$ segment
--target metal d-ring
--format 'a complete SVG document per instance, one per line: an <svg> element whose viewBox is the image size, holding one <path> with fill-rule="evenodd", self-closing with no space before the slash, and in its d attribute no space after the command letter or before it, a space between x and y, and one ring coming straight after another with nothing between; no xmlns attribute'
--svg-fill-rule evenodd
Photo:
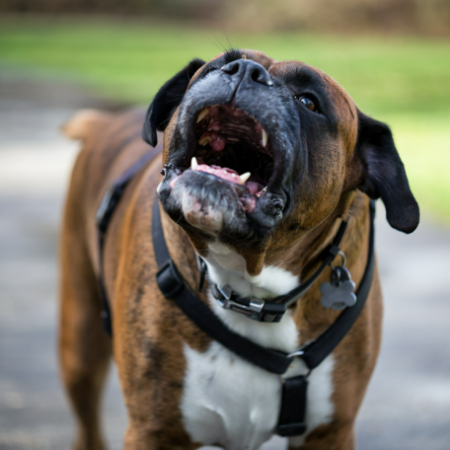
<svg viewBox="0 0 450 450"><path fill-rule="evenodd" d="M287 355L288 358L299 357L303 355L304 353L304 351L302 350L297 350Z"/></svg>
<svg viewBox="0 0 450 450"><path fill-rule="evenodd" d="M340 250L338 253L339 257L340 255L342 259L342 263L341 267L345 267L346 265L346 257L344 253ZM335 267L331 261L330 264L331 269L335 270Z"/></svg>
<svg viewBox="0 0 450 450"><path fill-rule="evenodd" d="M304 354L305 353L304 350L299 349L287 355L288 358L300 357L301 358ZM308 366L307 368L308 370L306 374L302 375L304 376L307 378L308 378L312 370ZM306 366L306 362L304 360L304 362ZM281 375L281 379L284 380L282 377Z"/></svg>

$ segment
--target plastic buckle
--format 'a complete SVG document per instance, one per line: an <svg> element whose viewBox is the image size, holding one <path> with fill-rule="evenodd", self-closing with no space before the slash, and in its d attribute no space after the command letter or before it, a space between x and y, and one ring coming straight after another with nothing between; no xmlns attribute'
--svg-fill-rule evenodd
<svg viewBox="0 0 450 450"><path fill-rule="evenodd" d="M175 266L171 259L164 264L160 267L156 275L157 283L160 289L164 296L168 299L172 299L180 290L184 288L184 283Z"/></svg>
<svg viewBox="0 0 450 450"><path fill-rule="evenodd" d="M247 305L237 302L232 299L233 292L229 286L220 287L217 285L213 285L213 294L215 298L221 306L225 309L231 310L242 314L254 320L261 321L263 317L263 309L266 303L262 300L254 298L249 298L249 304Z"/></svg>
<svg viewBox="0 0 450 450"><path fill-rule="evenodd" d="M225 309L226 309L241 313L247 317L257 321L271 323L276 323L280 321L284 314L287 308L285 304L277 304L267 303L263 300L255 298L248 298L248 304L238 302L233 299L235 295L230 286L226 285L222 287L217 285L213 285L212 293L217 302Z"/></svg>

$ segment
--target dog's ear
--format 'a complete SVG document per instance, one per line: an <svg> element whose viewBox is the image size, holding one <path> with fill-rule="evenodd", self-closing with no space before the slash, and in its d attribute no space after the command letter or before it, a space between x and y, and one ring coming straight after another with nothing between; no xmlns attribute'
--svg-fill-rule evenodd
<svg viewBox="0 0 450 450"><path fill-rule="evenodd" d="M390 128L385 124L367 116L358 111L359 117L359 127L356 151L363 166L363 175L362 180L358 188L373 199L381 198L385 206L387 219L392 228L411 234L417 227L419 222L419 207L410 189L403 164L396 149Z"/></svg>
<svg viewBox="0 0 450 450"><path fill-rule="evenodd" d="M191 78L199 68L206 63L199 59L194 59L185 67L163 85L155 96L150 106L147 111L142 134L143 139L154 148L157 144L157 131L164 131L173 113L179 104L180 104Z"/></svg>

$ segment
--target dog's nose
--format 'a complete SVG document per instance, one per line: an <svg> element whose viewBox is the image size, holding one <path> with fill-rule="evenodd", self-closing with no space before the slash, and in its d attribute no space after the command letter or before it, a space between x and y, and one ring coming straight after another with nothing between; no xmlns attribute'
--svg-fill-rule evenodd
<svg viewBox="0 0 450 450"><path fill-rule="evenodd" d="M243 59L239 59L223 66L221 70L231 76L232 79L239 83L245 81L252 83L257 83L269 86L273 85L270 75L264 67L255 61Z"/></svg>

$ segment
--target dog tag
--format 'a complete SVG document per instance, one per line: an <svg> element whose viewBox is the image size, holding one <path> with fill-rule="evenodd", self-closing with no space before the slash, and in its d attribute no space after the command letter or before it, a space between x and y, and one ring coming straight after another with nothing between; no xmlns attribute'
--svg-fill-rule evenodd
<svg viewBox="0 0 450 450"><path fill-rule="evenodd" d="M351 307L355 304L357 299L355 293L354 295L355 284L351 279L348 269L344 266L334 267L331 274L331 282L325 282L321 284L320 289L322 295L321 302L322 306L336 310L341 310L347 307Z"/></svg>

